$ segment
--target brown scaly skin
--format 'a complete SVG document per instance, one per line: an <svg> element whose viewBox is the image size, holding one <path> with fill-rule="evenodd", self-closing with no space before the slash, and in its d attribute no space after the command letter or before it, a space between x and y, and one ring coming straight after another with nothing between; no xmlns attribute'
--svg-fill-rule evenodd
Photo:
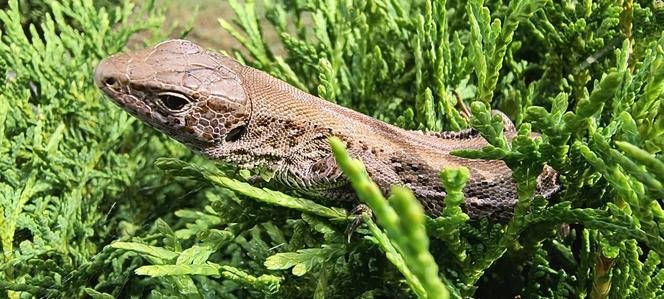
<svg viewBox="0 0 664 299"><path fill-rule="evenodd" d="M476 131L428 133L404 130L308 94L261 71L242 65L234 60L184 40L171 40L137 52L113 55L100 62L95 73L95 82L115 103L141 120L211 158L229 162L270 175L287 189L334 200L356 200L356 196L336 164L328 143L328 137L335 136L344 141L350 155L362 160L369 174L385 193L393 185L403 185L412 189L428 214L434 216L441 215L445 193L437 174L445 167L466 166L470 171L470 178L464 190L466 198L464 209L473 220L488 217L501 220L509 219L517 200L516 186L511 171L504 162L462 158L449 154L454 149L480 149L488 144ZM547 167L538 179L538 193L547 197L558 190L555 171ZM508 140L515 136L513 126L505 116Z"/></svg>

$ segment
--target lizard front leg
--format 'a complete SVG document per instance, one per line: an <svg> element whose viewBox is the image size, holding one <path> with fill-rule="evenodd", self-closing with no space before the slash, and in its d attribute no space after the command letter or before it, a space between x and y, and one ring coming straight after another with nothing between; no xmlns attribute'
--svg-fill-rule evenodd
<svg viewBox="0 0 664 299"><path fill-rule="evenodd" d="M334 157L327 143L327 139L322 140L315 146L309 146L307 150L297 150L292 153L281 166L275 177L281 182L290 187L296 188L301 192L319 197L334 198L346 200L357 200L357 196L350 183L338 166ZM388 194L392 185L404 185L398 174L390 167L386 165L379 159L368 153L359 153L350 149L349 156L362 160L370 177L379 187L383 194ZM316 153L312 158L312 153Z"/></svg>
<svg viewBox="0 0 664 299"><path fill-rule="evenodd" d="M338 166L332 152L328 152L319 159L307 164L301 163L304 158L292 159L300 163L285 163L285 168L275 177L280 181L289 186L297 188L300 192L320 197L345 201L351 201L356 204L349 214L356 215L355 219L349 224L346 230L347 240L349 243L353 232L362 224L362 218L359 214L366 213L373 217L371 209L367 206L359 201L356 193L347 178ZM379 187L383 194L387 194L392 185L404 185L397 173L379 161L371 155L359 155L350 151L349 155L363 161L369 175Z"/></svg>

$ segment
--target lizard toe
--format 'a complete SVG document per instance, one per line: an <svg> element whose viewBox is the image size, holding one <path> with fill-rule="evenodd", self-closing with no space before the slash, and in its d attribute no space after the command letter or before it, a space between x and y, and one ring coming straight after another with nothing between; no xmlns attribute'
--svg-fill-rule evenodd
<svg viewBox="0 0 664 299"><path fill-rule="evenodd" d="M354 215L355 217L351 223L346 227L345 233L347 238L347 242L350 243L352 235L355 231L363 222L362 214L366 213L372 218L374 217L371 209L367 205L363 204L360 204L351 210L350 215Z"/></svg>

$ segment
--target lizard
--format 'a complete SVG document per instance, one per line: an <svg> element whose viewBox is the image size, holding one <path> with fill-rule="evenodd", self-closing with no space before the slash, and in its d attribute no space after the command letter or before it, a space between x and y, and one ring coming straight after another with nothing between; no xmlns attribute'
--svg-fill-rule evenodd
<svg viewBox="0 0 664 299"><path fill-rule="evenodd" d="M188 40L168 40L151 47L133 52L115 54L102 60L95 69L94 79L99 88L116 104L142 121L211 159L223 161L264 174L283 188L304 194L347 202L358 200L348 181L336 163L328 141L334 135L343 141L350 155L363 161L367 172L385 195L393 185L402 185L411 189L427 214L434 217L441 215L446 194L437 174L445 167L467 167L471 176L464 188L465 200L461 208L473 219L508 220L517 201L516 183L505 161L462 158L451 154L453 150L482 148L489 143L473 128L461 131L429 132L402 129L307 93L262 71L244 65L229 57L206 49ZM559 189L556 171L547 166L538 176L537 194L548 198ZM502 113L507 140L517 135L513 123Z"/></svg>

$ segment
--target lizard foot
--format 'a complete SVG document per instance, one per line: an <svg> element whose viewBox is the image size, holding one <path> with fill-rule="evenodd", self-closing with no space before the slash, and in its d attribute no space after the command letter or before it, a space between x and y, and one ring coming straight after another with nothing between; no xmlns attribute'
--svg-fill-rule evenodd
<svg viewBox="0 0 664 299"><path fill-rule="evenodd" d="M347 226L345 233L347 237L347 241L349 244L353 233L363 222L361 215L364 213L366 213L373 218L373 213L371 209L367 205L363 204L360 204L351 210L350 215L354 215L357 217Z"/></svg>

